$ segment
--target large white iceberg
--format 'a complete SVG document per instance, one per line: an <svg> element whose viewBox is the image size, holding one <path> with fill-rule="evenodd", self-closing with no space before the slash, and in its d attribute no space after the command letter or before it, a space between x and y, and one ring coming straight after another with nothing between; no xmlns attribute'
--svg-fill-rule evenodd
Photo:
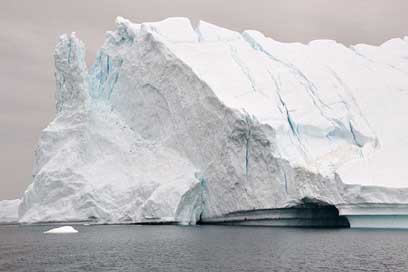
<svg viewBox="0 0 408 272"><path fill-rule="evenodd" d="M360 216L408 214L408 190L404 189L408 176L405 165L408 160L408 131L405 127L408 102L408 38L391 40L379 46L359 45L346 47L334 41L320 40L307 44L278 42L252 30L238 33L201 21L194 30L187 18L172 18L156 23L135 24L118 16L115 30L106 33L106 40L99 52L95 64L88 70L85 64L85 48L74 34L61 36L55 51L57 116L43 131L35 154L33 182L25 192L19 212L21 222L58 221L81 221L145 223L172 222L190 224L198 222L230 222L300 225L301 209L312 207L335 207L336 212L358 221Z"/></svg>

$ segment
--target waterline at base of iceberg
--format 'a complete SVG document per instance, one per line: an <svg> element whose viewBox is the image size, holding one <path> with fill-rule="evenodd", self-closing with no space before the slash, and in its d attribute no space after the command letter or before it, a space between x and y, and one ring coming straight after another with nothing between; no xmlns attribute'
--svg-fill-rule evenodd
<svg viewBox="0 0 408 272"><path fill-rule="evenodd" d="M351 215L346 217L350 223L350 228L375 228L380 229L384 228L399 229L408 229L408 215Z"/></svg>
<svg viewBox="0 0 408 272"><path fill-rule="evenodd" d="M408 206L404 204L392 204L366 203L364 204L356 204L352 205L348 204L344 205L336 205L339 211L340 215L347 217L351 228L375 228L408 229Z"/></svg>
<svg viewBox="0 0 408 272"><path fill-rule="evenodd" d="M308 206L277 209L263 209L247 211L242 211L231 213L225 216L221 217L205 219L197 223L202 224L236 225L244 226L260 226L283 227L299 227L322 228L349 228L350 224L345 216L340 216L336 207L331 205L319 206L321 205L308 205Z"/></svg>

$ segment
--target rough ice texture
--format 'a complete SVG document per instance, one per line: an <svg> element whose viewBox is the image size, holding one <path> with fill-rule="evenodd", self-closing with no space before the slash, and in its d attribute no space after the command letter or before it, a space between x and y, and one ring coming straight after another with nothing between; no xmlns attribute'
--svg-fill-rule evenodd
<svg viewBox="0 0 408 272"><path fill-rule="evenodd" d="M16 223L18 220L18 208L22 200L18 199L14 199L16 200L4 200L0 201L0 223Z"/></svg>
<svg viewBox="0 0 408 272"><path fill-rule="evenodd" d="M278 42L252 30L238 33L203 22L194 29L186 18L170 18L158 23L135 24L118 16L115 31L107 32L105 42L99 52L95 63L88 72L85 63L84 45L73 35L62 35L55 49L57 117L42 132L35 156L33 182L26 191L19 212L21 222L89 220L101 222L175 222L189 224L238 211L292 207L308 200L336 205L342 214L353 214L354 205L408 205L408 189L385 188L377 186L405 187L408 179L406 168L408 149L408 132L406 128L408 97L408 38L391 40L379 46L359 45L347 47L330 40L318 40L307 44Z"/></svg>

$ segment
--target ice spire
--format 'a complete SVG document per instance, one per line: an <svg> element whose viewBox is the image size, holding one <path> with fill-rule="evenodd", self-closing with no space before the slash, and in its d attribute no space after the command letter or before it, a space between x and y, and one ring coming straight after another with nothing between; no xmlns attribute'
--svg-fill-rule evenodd
<svg viewBox="0 0 408 272"><path fill-rule="evenodd" d="M57 87L56 94L56 105L57 113L67 109L71 110L83 106L88 98L87 85L87 80L88 74L85 62L85 48L82 42L76 37L74 32L69 36L66 34L61 35L55 49L54 54L56 72L55 73Z"/></svg>

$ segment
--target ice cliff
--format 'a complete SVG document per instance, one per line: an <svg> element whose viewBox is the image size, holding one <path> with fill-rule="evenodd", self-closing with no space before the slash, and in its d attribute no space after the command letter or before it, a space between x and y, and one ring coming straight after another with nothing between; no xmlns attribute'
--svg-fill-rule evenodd
<svg viewBox="0 0 408 272"><path fill-rule="evenodd" d="M399 188L407 186L408 131L405 127L408 102L408 38L391 40L379 46L357 45L348 47L330 40L317 40L307 44L278 42L252 30L238 33L201 21L195 29L186 18L170 18L160 22L136 24L118 16L115 30L106 33L106 39L97 56L95 64L87 71L84 46L74 34L61 36L55 50L57 116L42 132L35 155L32 183L26 191L19 209L20 222L95 220L99 222L160 222L195 223L199 221L224 220L237 213L245 213L245 221L252 211L268 211L301 206L310 203L336 206L341 215L394 214L408 214L408 190Z"/></svg>

